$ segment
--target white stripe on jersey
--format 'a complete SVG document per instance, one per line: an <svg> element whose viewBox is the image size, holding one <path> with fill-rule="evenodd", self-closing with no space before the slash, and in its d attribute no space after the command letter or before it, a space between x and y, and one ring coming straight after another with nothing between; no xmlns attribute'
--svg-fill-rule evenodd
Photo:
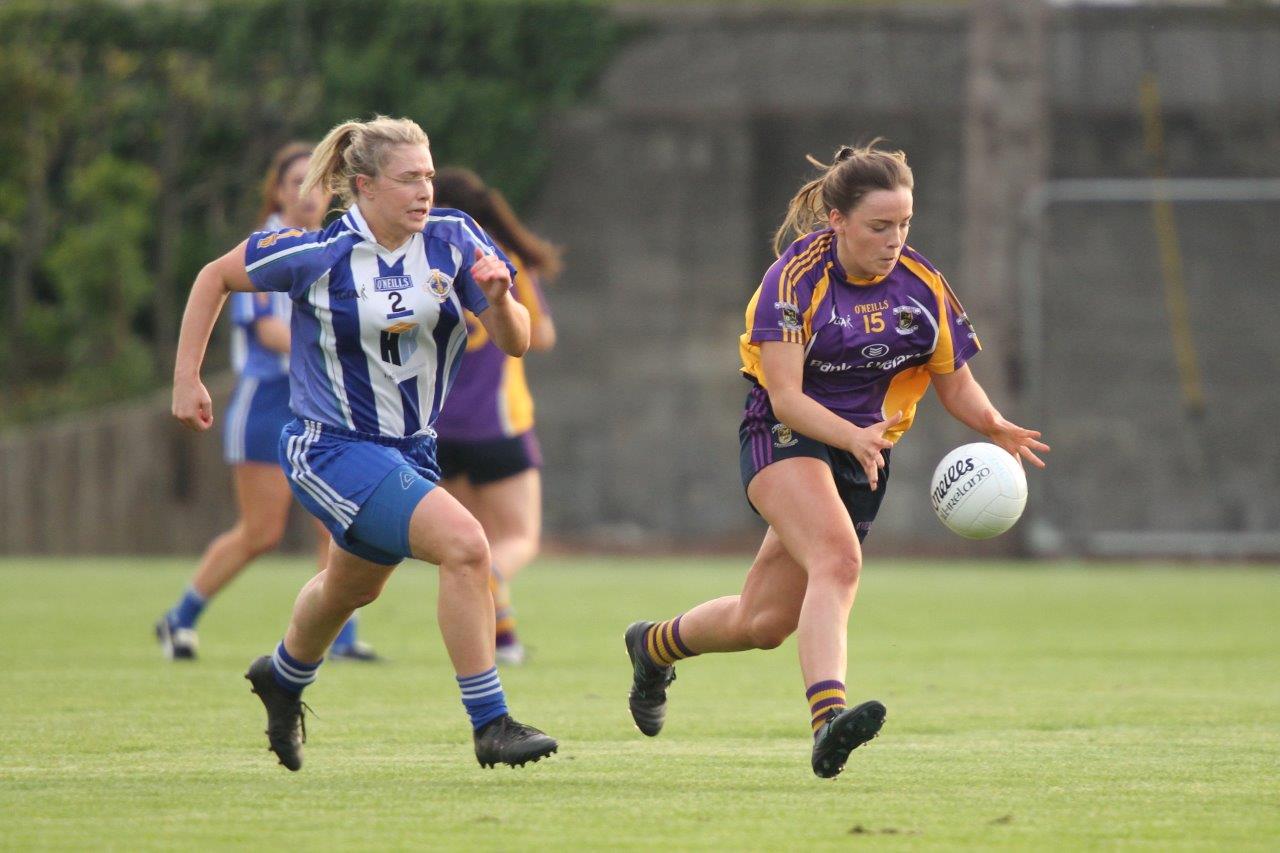
<svg viewBox="0 0 1280 853"><path fill-rule="evenodd" d="M445 353L445 362L441 377L444 387L439 390L440 399L444 400L449 390L450 375L452 368L465 349L467 333L461 301L455 288L450 294L450 301L458 315L459 321L446 344ZM436 402L435 397L437 390L434 386L434 372L429 396L423 396L427 393L419 380L420 396L424 418L428 416ZM461 270L466 269L467 259L463 258L461 248L450 244L450 253L456 269ZM456 217L436 217L440 219L456 220Z"/></svg>
<svg viewBox="0 0 1280 853"><path fill-rule="evenodd" d="M335 236L323 242L307 243L302 243L265 256L253 263L246 266L246 272L252 272L270 263L301 252L318 250L340 240L349 239L349 234L340 232Z"/></svg>
<svg viewBox="0 0 1280 853"><path fill-rule="evenodd" d="M303 295L307 302L311 305L319 326L318 346L323 355L327 375L331 390L339 405L344 422L343 426L349 429L354 429L351 408L346 391L343 371L336 347L336 335L333 327L329 289L330 273L326 271L321 277L314 282Z"/></svg>
<svg viewBox="0 0 1280 853"><path fill-rule="evenodd" d="M924 354L932 354L937 348L940 333L938 323L932 314L926 307L913 297L909 295L906 297L917 306L919 307L924 315L928 320L933 329L934 335L933 342Z"/></svg>
<svg viewBox="0 0 1280 853"><path fill-rule="evenodd" d="M486 255L493 255L494 251L470 226L466 220L460 217L452 216L429 214L428 221L451 222L458 223L470 238L476 242L483 250ZM451 246L454 252L455 261L458 260L459 253L456 246ZM466 264L469 268L473 258L465 258ZM460 271L465 268L460 265L456 268Z"/></svg>
<svg viewBox="0 0 1280 853"><path fill-rule="evenodd" d="M365 321L377 319L376 314L379 308L362 299L357 302L358 325L362 341L362 349L373 394L373 405L378 425L378 432L383 435L404 435L404 409L396 377L389 374L395 367L369 357L369 353L381 353L383 326L391 326L395 321L389 319L382 323ZM366 291L374 289L373 283L379 276L378 253L368 242L354 247L350 255L350 273L357 289L368 286ZM407 267L410 255L422 255L421 251L416 251L420 239L415 234L405 247L406 275L413 276L414 272ZM406 365L398 369L408 372L409 363L419 363L418 354L414 352L413 359L406 359ZM425 318L415 315L405 320L419 324L425 323ZM415 280L423 280L420 274Z"/></svg>

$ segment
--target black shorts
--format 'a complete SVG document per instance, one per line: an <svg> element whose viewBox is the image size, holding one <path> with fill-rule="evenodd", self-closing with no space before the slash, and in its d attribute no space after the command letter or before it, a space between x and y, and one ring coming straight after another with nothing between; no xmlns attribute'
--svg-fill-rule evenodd
<svg viewBox="0 0 1280 853"><path fill-rule="evenodd" d="M774 462L795 457L812 457L825 462L831 470L838 494L855 527L859 541L865 540L882 502L889 477L889 450L883 451L886 466L880 471L877 490L872 491L861 464L847 451L829 446L795 432L774 418L771 406L760 398L760 391L748 396L747 409L740 427L740 469L744 491L757 473Z"/></svg>
<svg viewBox="0 0 1280 853"><path fill-rule="evenodd" d="M445 479L464 476L474 485L482 485L499 481L531 469L542 468L542 461L539 444L533 429L518 436L477 441L438 440L436 458Z"/></svg>

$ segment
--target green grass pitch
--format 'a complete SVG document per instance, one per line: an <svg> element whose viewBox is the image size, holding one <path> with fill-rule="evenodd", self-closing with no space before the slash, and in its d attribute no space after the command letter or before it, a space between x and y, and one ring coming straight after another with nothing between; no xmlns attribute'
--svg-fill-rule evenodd
<svg viewBox="0 0 1280 853"><path fill-rule="evenodd" d="M545 558L518 581L515 597L532 664L502 673L515 715L560 737L560 754L522 769L481 770L435 623L435 569L407 563L364 615L362 632L389 660L380 666L328 663L306 698L314 708L303 772L290 775L266 752L262 709L241 676L248 662L279 639L306 561L272 558L254 566L205 613L198 663L162 662L150 634L152 622L183 586L192 565L178 560L4 560L0 572L0 849L565 849L868 850L967 847L1019 849L1275 849L1280 843L1280 578L1274 568L938 563L870 560L850 627L849 699L880 698L890 711L882 737L854 753L842 777L823 782L810 774L807 710L792 641L776 651L705 657L680 664L665 732L651 740L634 731L626 707L628 669L620 635L632 619L670 617L700 600L737 590L746 560Z"/></svg>

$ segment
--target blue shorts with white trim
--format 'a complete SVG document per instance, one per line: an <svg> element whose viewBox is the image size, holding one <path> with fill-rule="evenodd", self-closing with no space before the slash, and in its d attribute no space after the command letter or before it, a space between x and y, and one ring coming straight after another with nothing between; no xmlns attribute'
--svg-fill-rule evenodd
<svg viewBox="0 0 1280 853"><path fill-rule="evenodd" d="M274 379L262 379L242 375L233 393L224 418L224 459L229 465L250 462L274 464L278 462L278 446L282 429L294 417L289 407L289 377L285 375Z"/></svg>
<svg viewBox="0 0 1280 853"><path fill-rule="evenodd" d="M395 565L410 555L408 525L416 506L441 478L435 458L435 439L431 436L396 438L358 433L309 420L294 419L286 425L279 438L279 458L294 494L304 506L326 526L338 546L362 558L383 565Z"/></svg>

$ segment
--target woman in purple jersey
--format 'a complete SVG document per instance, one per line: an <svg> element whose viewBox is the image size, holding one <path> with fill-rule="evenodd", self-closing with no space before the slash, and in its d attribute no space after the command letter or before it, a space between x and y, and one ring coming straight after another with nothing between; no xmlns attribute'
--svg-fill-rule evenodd
<svg viewBox="0 0 1280 853"><path fill-rule="evenodd" d="M223 452L232 472L238 515L234 525L209 543L185 592L154 628L165 657L174 660L194 660L198 649L197 622L210 601L255 558L274 549L284 534L293 497L278 460L277 445L281 431L293 416L289 409L288 355L290 340L288 300L281 294L236 293L229 298L233 323L233 366L240 375L227 412ZM280 148L274 156L262 184L262 206L258 216L263 228L316 230L322 223L329 197L319 187L304 196L299 192L309 167L313 145L295 141ZM365 661L377 659L372 649L357 639L354 616L335 642L329 657ZM330 534L316 521L318 565L323 570Z"/></svg>
<svg viewBox="0 0 1280 853"><path fill-rule="evenodd" d="M462 362L447 404L437 421L438 457L446 488L483 523L493 558L492 584L495 604L497 662L514 666L524 662L525 650L518 638L510 594L510 581L537 556L541 524L541 456L534 428L534 406L525 377L523 360L506 355L490 340L472 314L467 313L468 353ZM435 183L436 204L469 213L495 240L518 270L514 293L531 315L531 350L549 351L555 344L555 329L539 283L554 279L560 270L559 250L527 229L498 191L487 186L474 172L460 168L446 168L439 171Z"/></svg>
<svg viewBox="0 0 1280 853"><path fill-rule="evenodd" d="M879 734L886 708L874 699L847 709L845 701L848 620L862 567L861 545L880 506L888 476L890 449L911 424L919 401L931 383L949 414L1011 453L1042 468L1040 433L1010 423L994 408L965 362L981 348L966 315L939 271L905 243L913 211L913 177L902 152L877 150L874 142L863 148L842 147L829 167L809 158L825 172L796 193L774 241L779 255L749 303L740 347L744 374L751 384L740 432L740 468L748 500L769 526L740 594L714 599L663 623L635 622L625 633L634 678L628 703L638 729L652 737L661 731L675 661L702 653L774 648L796 632L813 733L812 770L822 778L837 776L852 750Z"/></svg>

